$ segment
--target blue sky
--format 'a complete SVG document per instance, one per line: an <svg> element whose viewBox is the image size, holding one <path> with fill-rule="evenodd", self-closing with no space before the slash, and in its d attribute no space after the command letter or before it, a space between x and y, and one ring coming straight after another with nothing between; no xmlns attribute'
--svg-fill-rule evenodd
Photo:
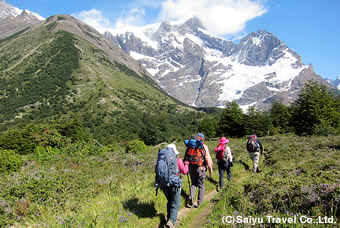
<svg viewBox="0 0 340 228"><path fill-rule="evenodd" d="M53 15L62 14L70 14L90 24L101 32L107 28L115 28L130 25L140 26L165 20L176 20L191 16L197 16L211 33L237 42L237 39L260 29L266 30L274 34L290 48L300 55L304 64L312 64L315 72L325 78L336 79L340 74L340 0L334 0L217 0L98 0L94 1L82 0L35 0L31 1L15 0L4 0L8 3L20 9L27 9L46 18Z"/></svg>

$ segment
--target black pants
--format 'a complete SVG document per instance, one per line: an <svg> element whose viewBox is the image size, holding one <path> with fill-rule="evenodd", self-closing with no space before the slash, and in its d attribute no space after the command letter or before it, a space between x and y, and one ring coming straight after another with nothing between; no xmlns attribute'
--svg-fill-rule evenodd
<svg viewBox="0 0 340 228"><path fill-rule="evenodd" d="M228 178L231 182L232 178L232 176L230 164L228 161L225 161L221 160L223 161L218 161L218 165L219 175L219 183L221 188L223 188L224 184L224 174L226 170Z"/></svg>

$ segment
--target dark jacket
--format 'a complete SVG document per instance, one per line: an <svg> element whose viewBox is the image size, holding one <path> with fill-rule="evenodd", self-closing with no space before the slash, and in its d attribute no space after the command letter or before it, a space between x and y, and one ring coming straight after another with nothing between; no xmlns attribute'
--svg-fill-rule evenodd
<svg viewBox="0 0 340 228"><path fill-rule="evenodd" d="M260 148L260 152L262 155L263 150L263 146L260 140L258 138L256 139L258 144L259 144Z"/></svg>

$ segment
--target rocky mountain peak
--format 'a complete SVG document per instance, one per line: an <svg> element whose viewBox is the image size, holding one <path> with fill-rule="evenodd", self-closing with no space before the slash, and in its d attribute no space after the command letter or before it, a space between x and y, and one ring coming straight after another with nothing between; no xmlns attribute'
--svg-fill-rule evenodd
<svg viewBox="0 0 340 228"><path fill-rule="evenodd" d="M283 42L274 35L264 30L259 30L259 31L251 33L245 37L241 40L237 47L239 54L235 58L236 61L243 64L251 66L259 66L270 65L274 64L276 60L282 57L285 49L286 51L288 48Z"/></svg>
<svg viewBox="0 0 340 228"><path fill-rule="evenodd" d="M160 25L158 30L157 33L167 33L171 32L171 27L172 27L169 21L165 20L166 21L163 21Z"/></svg>
<svg viewBox="0 0 340 228"><path fill-rule="evenodd" d="M21 11L21 10L9 4L8 4L3 0L0 3L0 19L3 19L9 17L7 16L12 16L16 17L16 16L20 15Z"/></svg>
<svg viewBox="0 0 340 228"><path fill-rule="evenodd" d="M289 49L286 44L273 34L265 30L259 30L246 35L238 44L213 35L206 31L197 18L192 18L184 22L172 22L166 21L160 24L158 29L144 27L145 31L156 31L149 37L153 38L149 40L137 36L139 34L130 29L128 38L124 33L112 34L107 37L116 42L150 72L156 79L161 87L172 96L190 105L223 107L227 101L236 100L245 111L251 104L262 109L267 109L274 100L281 100L287 105L296 98L297 91L311 78L322 82L322 78L314 73L312 66L305 66L298 54Z"/></svg>
<svg viewBox="0 0 340 228"><path fill-rule="evenodd" d="M199 28L204 29L203 25L201 23L198 18L194 17L186 21L182 24L178 26L178 30L181 35L184 35L185 33L189 33L196 34Z"/></svg>
<svg viewBox="0 0 340 228"><path fill-rule="evenodd" d="M22 10L7 3L5 1L1 1L0 4L0 38L2 38L8 36L24 29L28 27L31 27L35 25L41 21L45 19L38 14L31 12L28 10Z"/></svg>

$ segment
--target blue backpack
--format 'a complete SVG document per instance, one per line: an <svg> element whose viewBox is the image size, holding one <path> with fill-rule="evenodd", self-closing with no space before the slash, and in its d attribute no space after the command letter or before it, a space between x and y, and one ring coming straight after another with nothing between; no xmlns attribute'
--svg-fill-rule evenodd
<svg viewBox="0 0 340 228"><path fill-rule="evenodd" d="M189 140L184 140L184 145L185 143L186 147L192 148L196 148L203 149L203 141L200 139L195 139L193 138Z"/></svg>
<svg viewBox="0 0 340 228"><path fill-rule="evenodd" d="M182 179L180 178L177 161L177 157L173 149L171 148L166 147L165 149L159 150L158 155L157 163L155 169L156 173L156 177L155 180L156 186L161 188L173 186L180 187L182 186Z"/></svg>

